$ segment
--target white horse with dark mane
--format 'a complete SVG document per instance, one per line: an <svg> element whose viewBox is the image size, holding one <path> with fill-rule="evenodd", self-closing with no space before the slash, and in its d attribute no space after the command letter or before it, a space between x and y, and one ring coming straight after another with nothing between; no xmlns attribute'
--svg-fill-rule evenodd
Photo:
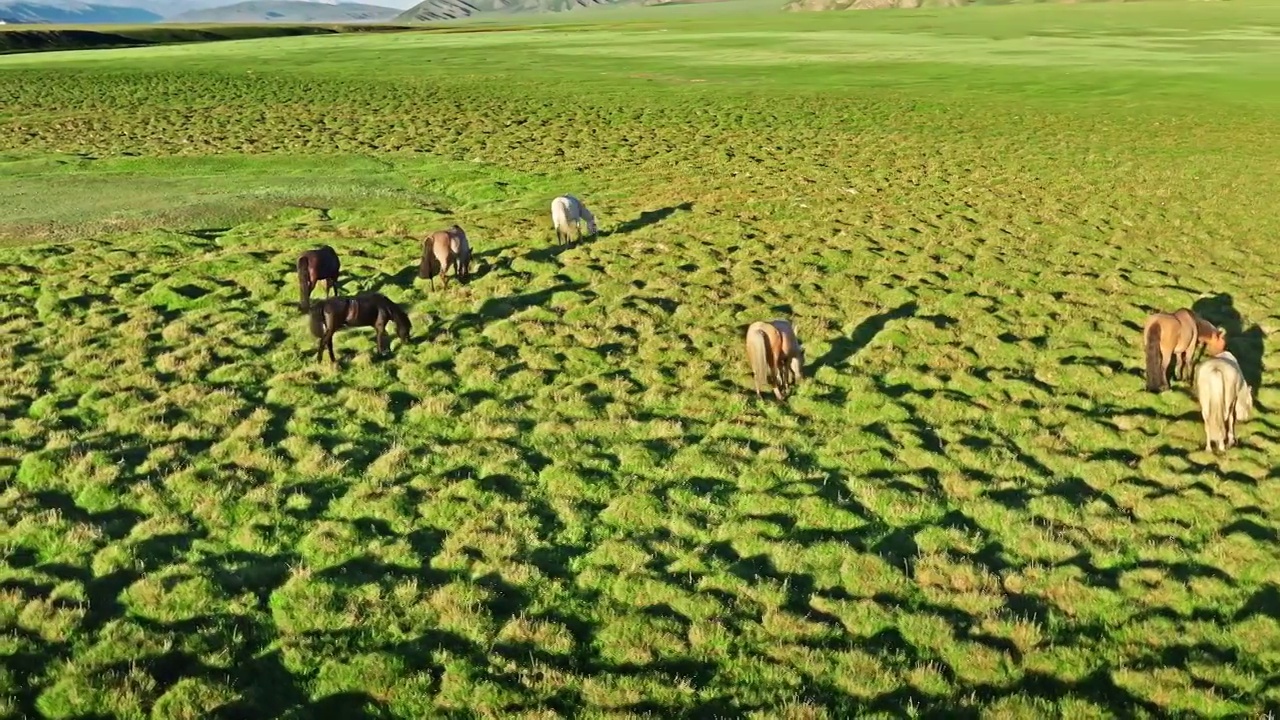
<svg viewBox="0 0 1280 720"><path fill-rule="evenodd" d="M555 198L551 204L551 214L558 241L563 242L569 241L569 230L571 226L575 230L575 240L582 237L580 222L586 220L588 233L593 235L597 232L597 228L594 216L579 199L572 195L567 194Z"/></svg>

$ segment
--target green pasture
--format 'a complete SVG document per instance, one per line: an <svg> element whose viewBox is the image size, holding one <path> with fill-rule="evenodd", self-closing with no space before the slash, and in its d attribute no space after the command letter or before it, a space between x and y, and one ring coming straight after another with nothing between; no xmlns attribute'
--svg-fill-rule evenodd
<svg viewBox="0 0 1280 720"><path fill-rule="evenodd" d="M1280 438L1272 335L1280 326L1280 134L1280 5L1254 0L1088 4L805 14L692 7L602 11L480 32L338 34L0 56L0 713L61 718L364 717L1261 717L1280 709ZM1198 407L1185 382L1158 396L1142 390L1141 324L1149 312L1186 306L1225 328L1257 397L1257 416L1240 426L1241 445L1218 457L1206 452ZM322 243L338 250L348 291L379 290L408 310L412 341L377 359L370 328L337 334L338 368L321 361L297 303L296 256ZM807 349L806 378L787 404L755 400L741 344L747 324L789 317ZM457 221L476 250L472 282L433 289L416 275L422 236ZM548 203L564 191L580 196L600 220L599 236L556 247Z"/></svg>

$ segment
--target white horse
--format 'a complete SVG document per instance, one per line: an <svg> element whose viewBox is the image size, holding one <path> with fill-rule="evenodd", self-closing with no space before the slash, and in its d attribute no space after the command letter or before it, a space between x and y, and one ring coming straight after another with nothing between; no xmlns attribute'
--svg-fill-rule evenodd
<svg viewBox="0 0 1280 720"><path fill-rule="evenodd" d="M594 235L597 231L595 219L593 215L582 202L572 195L562 195L554 199L551 204L552 219L558 241L567 242L569 238L569 227L573 227L576 234L576 239L580 239L582 234L580 225L580 221L585 220L587 224L588 234Z"/></svg>

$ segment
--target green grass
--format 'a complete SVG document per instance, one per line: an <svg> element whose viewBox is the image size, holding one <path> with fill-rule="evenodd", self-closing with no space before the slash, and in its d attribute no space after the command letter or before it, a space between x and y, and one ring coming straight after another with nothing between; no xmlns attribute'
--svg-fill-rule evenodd
<svg viewBox="0 0 1280 720"><path fill-rule="evenodd" d="M1255 717L1280 707L1280 444L1272 335L1280 324L1280 141L1275 130L1280 9L1264 2L1107 4L825 15L663 16L487 33L307 37L0 57L0 270L0 625L0 712L29 717L687 716L812 717ZM1198 409L1184 386L1157 396L1142 391L1139 327L1148 311L1188 306L1227 327L1260 406L1228 455L1205 454ZM324 242L338 249L350 290L378 288L411 312L414 342L375 360L370 329L339 333L340 369L316 361L290 271L299 252ZM787 406L756 402L740 347L749 321L789 316L808 349L809 375ZM477 250L474 281L431 291L414 276L422 234L458 221ZM564 250L553 246L547 203L558 192L578 193L601 219L601 236Z"/></svg>
<svg viewBox="0 0 1280 720"><path fill-rule="evenodd" d="M76 50L200 43L229 40L276 38L306 35L345 33L391 32L409 30L409 25L379 24L171 24L137 25L0 25L0 55L43 51Z"/></svg>

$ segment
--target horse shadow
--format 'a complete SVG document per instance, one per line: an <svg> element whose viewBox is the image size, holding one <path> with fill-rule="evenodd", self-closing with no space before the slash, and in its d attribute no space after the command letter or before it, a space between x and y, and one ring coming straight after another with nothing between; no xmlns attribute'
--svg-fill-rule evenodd
<svg viewBox="0 0 1280 720"><path fill-rule="evenodd" d="M1195 301L1191 309L1198 315L1226 331L1229 349L1237 358L1244 378L1253 390L1255 398L1262 384L1264 367L1263 360L1265 353L1265 332L1256 324L1252 324L1247 330L1242 316L1235 307L1232 295L1228 293L1222 293Z"/></svg>
<svg viewBox="0 0 1280 720"><path fill-rule="evenodd" d="M564 243L557 242L549 246L530 251L526 256L526 259L532 262L543 263L548 263L557 259L559 255L568 250L579 246L590 240L600 237L604 233L598 233L594 236L584 235L580 238L577 238Z"/></svg>
<svg viewBox="0 0 1280 720"><path fill-rule="evenodd" d="M502 320L531 307L544 305L556 294L562 292L572 292L579 293L586 288L586 283L578 282L567 282L541 290L504 297L494 297L486 299L476 312L459 314L453 321L450 326L452 332L469 327L480 330L490 323Z"/></svg>
<svg viewBox="0 0 1280 720"><path fill-rule="evenodd" d="M635 218L623 222L611 230L600 233L601 236L609 236L617 234L627 234L651 225L661 222L678 211L691 211L694 205L692 202L685 202L680 204L651 211L643 211Z"/></svg>
<svg viewBox="0 0 1280 720"><path fill-rule="evenodd" d="M814 369L821 367L834 367L843 363L863 349L886 327L889 322L915 316L919 310L917 302L911 301L890 310L870 316L859 324L848 338L841 337L834 340L829 351L813 362Z"/></svg>

